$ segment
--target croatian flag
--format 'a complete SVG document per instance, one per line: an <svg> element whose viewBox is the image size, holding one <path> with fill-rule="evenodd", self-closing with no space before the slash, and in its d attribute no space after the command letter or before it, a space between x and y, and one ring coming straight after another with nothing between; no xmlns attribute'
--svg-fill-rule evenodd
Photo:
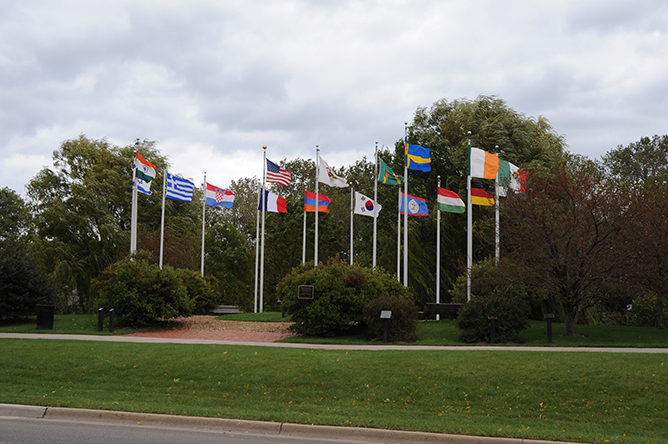
<svg viewBox="0 0 668 444"><path fill-rule="evenodd" d="M236 195L232 192L215 186L206 182L206 199L205 204L213 207L217 206L221 206L232 209L233 207L234 200Z"/></svg>

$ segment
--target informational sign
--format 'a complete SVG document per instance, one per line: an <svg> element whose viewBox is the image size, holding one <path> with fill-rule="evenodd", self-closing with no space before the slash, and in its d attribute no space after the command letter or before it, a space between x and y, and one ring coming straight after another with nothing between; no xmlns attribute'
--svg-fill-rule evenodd
<svg viewBox="0 0 668 444"><path fill-rule="evenodd" d="M314 299L314 286L312 285L302 285L298 286L298 299Z"/></svg>
<svg viewBox="0 0 668 444"><path fill-rule="evenodd" d="M392 311L387 311L383 310L385 311L381 311L380 315L380 319L390 319L391 317Z"/></svg>

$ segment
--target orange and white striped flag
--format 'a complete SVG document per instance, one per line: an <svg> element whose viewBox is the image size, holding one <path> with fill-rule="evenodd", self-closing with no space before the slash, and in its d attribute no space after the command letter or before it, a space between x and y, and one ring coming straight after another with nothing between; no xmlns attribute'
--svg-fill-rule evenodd
<svg viewBox="0 0 668 444"><path fill-rule="evenodd" d="M472 177L487 179L495 179L499 168L499 159L497 155L489 153L481 149L472 147L469 146L469 175Z"/></svg>

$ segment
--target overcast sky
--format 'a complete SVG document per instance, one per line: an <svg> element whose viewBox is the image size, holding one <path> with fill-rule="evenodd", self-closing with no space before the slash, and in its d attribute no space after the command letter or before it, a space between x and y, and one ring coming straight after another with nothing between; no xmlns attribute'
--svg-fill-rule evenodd
<svg viewBox="0 0 668 444"><path fill-rule="evenodd" d="M208 181L222 187L241 177L262 175L262 145L270 159L314 158L317 143L322 157L332 166L348 166L365 155L372 159L375 142L389 147L403 135L405 121L411 121L418 107L428 107L440 99L473 99L480 95L496 95L521 114L547 117L556 132L566 137L571 152L597 158L609 150L655 134L668 134L668 1L562 0L307 1L303 0L241 1L230 0L186 1L0 0L0 184L25 194L25 186L43 166L51 166L51 154L65 140L84 135L125 147L137 138L154 140L174 171L201 182L205 170Z"/></svg>

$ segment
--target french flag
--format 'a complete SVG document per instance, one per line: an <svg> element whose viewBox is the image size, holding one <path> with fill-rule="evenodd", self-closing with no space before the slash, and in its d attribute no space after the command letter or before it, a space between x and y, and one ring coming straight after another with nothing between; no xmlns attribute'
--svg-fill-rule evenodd
<svg viewBox="0 0 668 444"><path fill-rule="evenodd" d="M287 213L287 203L286 199L264 189L264 198L261 198L261 202L259 203L258 210L262 210L264 206L264 211L268 212L283 213Z"/></svg>

